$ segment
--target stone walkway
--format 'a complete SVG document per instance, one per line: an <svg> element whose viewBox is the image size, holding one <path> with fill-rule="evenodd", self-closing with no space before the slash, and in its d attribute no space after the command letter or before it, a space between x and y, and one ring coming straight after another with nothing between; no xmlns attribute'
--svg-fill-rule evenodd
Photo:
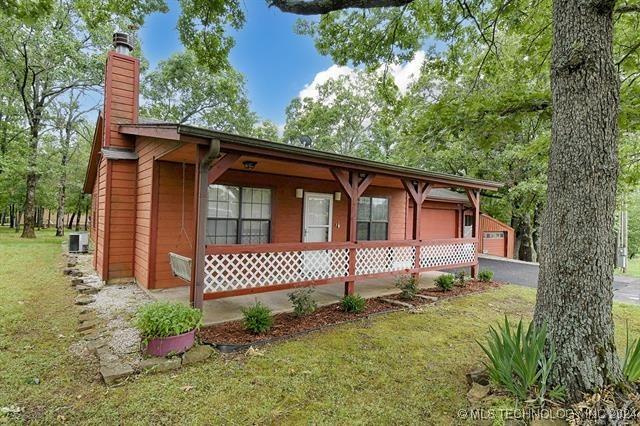
<svg viewBox="0 0 640 426"><path fill-rule="evenodd" d="M97 355L100 366L100 372L107 384L112 384L132 374L140 368L142 360L140 352L140 334L131 322L137 309L152 300L134 283L129 283L114 285L104 285L93 269L90 255L80 254L76 255L68 255L68 266L64 273L72 276L71 283L78 293L75 302L80 307L78 331L82 338L70 349L78 355L85 356L91 353Z"/></svg>

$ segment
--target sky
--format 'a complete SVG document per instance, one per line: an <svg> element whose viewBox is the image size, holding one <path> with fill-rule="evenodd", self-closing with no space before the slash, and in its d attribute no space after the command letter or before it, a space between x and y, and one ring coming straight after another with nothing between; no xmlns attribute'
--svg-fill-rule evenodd
<svg viewBox="0 0 640 426"><path fill-rule="evenodd" d="M268 8L264 0L244 0L246 22L242 29L234 32L235 45L230 55L231 64L245 76L247 91L253 109L261 118L273 121L280 129L284 125L286 107L295 96L313 96L317 85L332 77L353 73L352 68L334 65L331 58L319 54L316 50L311 37L297 35L293 30L297 15L283 13L275 8ZM167 58L172 54L183 50L176 28L179 9L177 2L169 0L170 12L165 14L156 13L148 17L139 34L144 54L153 68L162 60ZM394 66L391 71L401 89L411 81L424 57L421 51L410 64Z"/></svg>

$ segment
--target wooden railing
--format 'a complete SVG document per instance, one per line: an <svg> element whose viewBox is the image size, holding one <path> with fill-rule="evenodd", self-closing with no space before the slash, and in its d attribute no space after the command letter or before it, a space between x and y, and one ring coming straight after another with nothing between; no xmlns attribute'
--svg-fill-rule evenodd
<svg viewBox="0 0 640 426"><path fill-rule="evenodd" d="M477 264L477 240L463 239L380 241L313 243L283 243L252 245L211 245L206 247L204 293L205 300L236 295L271 291L302 286L317 285L433 270L472 266Z"/></svg>

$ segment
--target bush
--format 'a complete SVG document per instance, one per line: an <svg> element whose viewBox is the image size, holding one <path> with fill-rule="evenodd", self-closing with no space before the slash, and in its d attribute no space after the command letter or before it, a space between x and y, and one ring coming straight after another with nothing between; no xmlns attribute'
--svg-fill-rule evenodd
<svg viewBox="0 0 640 426"><path fill-rule="evenodd" d="M623 372L628 381L633 383L640 379L640 339L635 339L630 346L629 341L628 321L627 323L625 355L622 366Z"/></svg>
<svg viewBox="0 0 640 426"><path fill-rule="evenodd" d="M303 288L287 294L289 299L293 305L294 309L294 315L299 317L311 314L317 309L317 303L312 297L314 290L311 288Z"/></svg>
<svg viewBox="0 0 640 426"><path fill-rule="evenodd" d="M453 287L454 280L454 276L450 274L444 274L440 276L435 280L437 287L444 291L450 291Z"/></svg>
<svg viewBox="0 0 640 426"><path fill-rule="evenodd" d="M478 279L483 282L488 282L492 281L494 274L491 270L487 269L484 269L480 271L478 275Z"/></svg>
<svg viewBox="0 0 640 426"><path fill-rule="evenodd" d="M493 382L504 388L521 400L527 400L532 396L542 403L547 393L547 381L556 357L554 347L550 347L548 357L545 353L545 347L547 336L547 326L537 327L531 321L525 333L521 319L515 329L510 324L505 315L504 326L499 326L497 331L491 326L486 346L477 342L490 360L485 365ZM564 388L557 387L548 392L555 399L562 399L564 395Z"/></svg>
<svg viewBox="0 0 640 426"><path fill-rule="evenodd" d="M351 313L358 313L363 312L366 306L366 299L356 294L351 295L345 295L341 301L341 307L343 311Z"/></svg>
<svg viewBox="0 0 640 426"><path fill-rule="evenodd" d="M459 271L455 273L455 285L462 287L466 286L466 284L467 276L465 271Z"/></svg>
<svg viewBox="0 0 640 426"><path fill-rule="evenodd" d="M395 283L395 286L401 290L400 298L406 300L413 300L418 292L419 291L418 282L413 276L408 275L399 277Z"/></svg>
<svg viewBox="0 0 640 426"><path fill-rule="evenodd" d="M244 317L244 328L254 334L259 334L267 332L271 327L273 323L273 318L271 310L265 305L258 301L253 305L242 309L242 313Z"/></svg>
<svg viewBox="0 0 640 426"><path fill-rule="evenodd" d="M202 321L202 312L181 303L158 302L154 302L142 306L137 310L135 321L135 325L139 330L144 343L147 343L150 339L167 337L179 335L199 328Z"/></svg>

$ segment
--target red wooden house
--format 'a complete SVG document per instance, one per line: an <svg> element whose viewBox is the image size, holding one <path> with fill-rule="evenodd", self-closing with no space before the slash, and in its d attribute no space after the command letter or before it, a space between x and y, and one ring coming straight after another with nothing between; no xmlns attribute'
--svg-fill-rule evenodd
<svg viewBox="0 0 640 426"><path fill-rule="evenodd" d="M191 302L201 307L201 300L308 285L345 282L345 292L351 292L359 279L470 266L477 273L478 232L475 228L480 216L480 191L500 188L499 183L408 168L178 124L142 121L138 116L139 62L130 53L126 36L115 35L115 51L109 52L106 67L104 109L98 120L83 190L93 195L91 238L95 249L94 266L104 281L134 280L142 287L152 289L191 285ZM178 269L189 261L191 270L178 272L185 280L174 276L169 257Z"/></svg>

